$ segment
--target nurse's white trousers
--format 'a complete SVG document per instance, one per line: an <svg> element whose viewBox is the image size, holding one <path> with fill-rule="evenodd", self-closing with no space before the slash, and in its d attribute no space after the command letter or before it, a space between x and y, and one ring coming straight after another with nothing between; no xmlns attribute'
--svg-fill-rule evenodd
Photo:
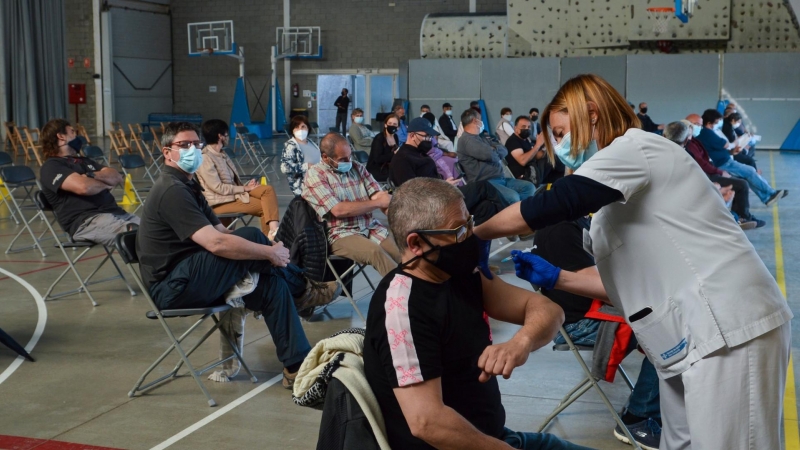
<svg viewBox="0 0 800 450"><path fill-rule="evenodd" d="M746 343L733 348L723 348L698 361L682 374L660 381L660 401L663 426L660 450L779 450L781 446L782 405L791 345L791 324L787 323Z"/></svg>

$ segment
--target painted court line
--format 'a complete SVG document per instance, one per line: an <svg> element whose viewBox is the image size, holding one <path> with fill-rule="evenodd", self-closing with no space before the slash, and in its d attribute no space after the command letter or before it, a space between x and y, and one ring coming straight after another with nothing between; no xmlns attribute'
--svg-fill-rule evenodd
<svg viewBox="0 0 800 450"><path fill-rule="evenodd" d="M282 380L282 373L271 379L242 396L203 419L188 427L179 433L150 449L151 450L160 450L165 449L213 421L262 392L273 385Z"/></svg>
<svg viewBox="0 0 800 450"><path fill-rule="evenodd" d="M795 386L795 379L793 365L793 358L791 353L786 378L786 384L783 403L784 417L784 424L785 450L800 450L800 429L798 422L797 400ZM774 237L776 280L784 297L787 298L785 278L785 271L779 217L779 212L777 203L772 206ZM775 186L775 179L774 152L770 151L771 186Z"/></svg>
<svg viewBox="0 0 800 450"><path fill-rule="evenodd" d="M4 435L0 435L0 449L25 450L114 450L118 450L110 447L101 447L75 443L59 441Z"/></svg>
<svg viewBox="0 0 800 450"><path fill-rule="evenodd" d="M25 347L25 350L30 354L43 333L47 319L47 310L43 299L36 289L31 286L27 281L12 273L0 268L0 272L5 274L16 281L28 290L37 305L38 313L38 320L33 335ZM0 385L9 377L10 377L25 360L22 356L18 356L7 369L0 373Z"/></svg>

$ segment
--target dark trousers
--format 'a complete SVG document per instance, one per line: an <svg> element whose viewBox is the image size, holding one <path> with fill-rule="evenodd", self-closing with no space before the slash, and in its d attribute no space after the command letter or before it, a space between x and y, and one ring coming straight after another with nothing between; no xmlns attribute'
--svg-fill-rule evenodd
<svg viewBox="0 0 800 450"><path fill-rule="evenodd" d="M464 196L464 202L470 214L474 216L475 224L479 225L488 220L500 211L510 205L503 198L499 191L489 182L485 180L484 181L472 182L458 188Z"/></svg>
<svg viewBox="0 0 800 450"><path fill-rule="evenodd" d="M748 220L752 217L749 210L749 192L750 190L747 181L739 178L728 178L717 175L709 176L710 180L719 184L724 187L727 186L731 186L735 194L732 204L731 210L743 219Z"/></svg>
<svg viewBox="0 0 800 450"><path fill-rule="evenodd" d="M336 117L336 130L341 129L341 131L342 135L346 135L347 113L345 112L337 112Z"/></svg>
<svg viewBox="0 0 800 450"><path fill-rule="evenodd" d="M213 306L224 304L224 294L251 271L260 273L258 284L253 292L243 297L247 309L261 312L275 344L279 360L287 367L303 360L311 349L294 306L294 297L301 297L307 287L301 269L291 265L285 268L276 268L267 260L232 260L216 256L206 251L200 251L180 262L165 279L151 286L149 293L158 307L164 309L176 309ZM259 244L267 244L268 240L257 227L244 227L233 231L237 236Z"/></svg>
<svg viewBox="0 0 800 450"><path fill-rule="evenodd" d="M530 174L529 180L534 183L537 187L545 184L550 184L563 177L565 173L565 166L557 157L555 167L549 161L546 157L538 160L534 159L529 170Z"/></svg>

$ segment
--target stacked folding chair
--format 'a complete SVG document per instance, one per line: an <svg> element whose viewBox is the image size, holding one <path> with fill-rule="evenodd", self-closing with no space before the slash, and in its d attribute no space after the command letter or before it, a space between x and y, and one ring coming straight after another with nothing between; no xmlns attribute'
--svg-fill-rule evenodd
<svg viewBox="0 0 800 450"><path fill-rule="evenodd" d="M279 152L274 150L267 150L262 144L256 134L252 133L248 133L245 138L250 150L256 156L256 166L250 174L261 173L268 178L268 173L274 173L276 177L281 179L275 166L280 156Z"/></svg>
<svg viewBox="0 0 800 450"><path fill-rule="evenodd" d="M140 138L144 146L145 152L149 157L151 161L150 165L146 167L147 174L155 174L161 172L161 164L160 162L163 157L160 145L154 133L150 131L141 132Z"/></svg>
<svg viewBox="0 0 800 450"><path fill-rule="evenodd" d="M0 168L0 179L3 183L9 194L7 198L11 200L11 206L6 202L10 209L13 204L12 215L17 214L20 220L15 217L15 221L19 224L21 222L23 227L11 241L5 252L7 254L20 252L34 248L38 248L43 257L47 257L41 244L43 233L37 237L29 225L37 218L46 219L38 208L35 215L27 220L23 212L25 209L36 209L36 204L26 205L26 202L34 203L33 195L34 189L39 187L36 177L32 169L26 166L7 166ZM14 248L14 244L26 230L34 241L32 245L22 248ZM14 194L17 190L21 190L25 194L21 201L18 201Z"/></svg>
<svg viewBox="0 0 800 450"><path fill-rule="evenodd" d="M194 379L207 399L209 406L216 406L216 403L211 396L200 378L201 374L216 367L233 358L237 358L253 383L258 382L239 352L237 345L232 341L231 337L224 334L235 355L214 362L201 369L195 369L188 358L211 334L219 328L220 322L232 309L230 305L225 304L218 306L202 308L180 309L159 309L144 286L140 275L136 271L133 266L139 264L138 256L136 252L136 231L118 234L116 243L118 251L128 268L152 310L146 313L146 317L160 322L170 341L170 347L143 373L129 393L129 397L133 397L138 393L142 393L158 386L168 380L178 377L178 373L182 365L186 364L189 373ZM148 383L143 385L145 378L175 349L180 357L179 362L170 372ZM169 318L199 316L201 317L185 332L177 338L167 322ZM183 341L209 317L214 323L213 327L205 333L191 349L185 351L182 345Z"/></svg>
<svg viewBox="0 0 800 450"><path fill-rule="evenodd" d="M50 220L45 220L48 229L55 240L55 246L60 249L66 261L68 266L56 279L51 285L43 297L45 301L52 300L80 293L85 292L94 306L98 306L88 286L118 279L122 279L133 297L136 293L124 277L112 254L114 249L101 244L87 241L74 241L70 236L65 240L61 240L55 230ZM106 255L91 273L84 279L77 270L75 266L90 250L97 246L103 247ZM70 271L74 274L79 283L80 287L72 290L53 294L53 290L66 275ZM52 212L54 216L53 222L57 222L57 217L53 208L42 191L38 191L34 198L40 213L46 217L45 212ZM93 277L103 266L107 261L111 261L116 270L117 275L104 279L92 281ZM71 258L67 253L67 249L82 250L76 258Z"/></svg>
<svg viewBox="0 0 800 450"><path fill-rule="evenodd" d="M85 144L91 145L91 140L86 129L82 124L78 123L77 123L72 127L74 127L78 135L79 136L85 139Z"/></svg>
<svg viewBox="0 0 800 450"><path fill-rule="evenodd" d="M580 351L593 351L593 347L581 346L575 345L562 325L559 332L567 343L554 345L553 350L558 351L571 351L581 367L586 377L572 389L561 401L557 406L539 427L538 432L542 432L561 412L577 400L590 389L594 389L601 398L603 402L617 423L624 432L629 441L633 445L635 449L641 450L640 446L636 443L627 427L622 421L616 410L599 384L599 380L594 377L590 369L580 354ZM627 374L620 365L617 370L629 388L633 390L633 384Z"/></svg>
<svg viewBox="0 0 800 450"><path fill-rule="evenodd" d="M26 127L17 127L17 133L20 138L25 156L25 164L27 164L35 158L35 159L40 166L42 165L42 148L38 141L39 134L40 134L38 129L29 129ZM34 158L29 157L32 152ZM37 137L34 139L34 134Z"/></svg>
<svg viewBox="0 0 800 450"><path fill-rule="evenodd" d="M14 156L18 155L20 150L17 144L16 133L16 124L13 122L5 122L6 135L4 143L4 151L9 153Z"/></svg>

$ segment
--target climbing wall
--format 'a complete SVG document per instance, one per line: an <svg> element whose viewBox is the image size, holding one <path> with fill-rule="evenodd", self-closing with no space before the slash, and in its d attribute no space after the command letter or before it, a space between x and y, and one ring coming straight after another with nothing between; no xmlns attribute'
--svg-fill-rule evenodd
<svg viewBox="0 0 800 450"><path fill-rule="evenodd" d="M427 59L446 58L501 58L505 56L506 44L506 16L493 14L447 15L430 14L423 19L420 38L420 56Z"/></svg>
<svg viewBox="0 0 800 450"><path fill-rule="evenodd" d="M666 36L655 36L652 32L652 24L645 9L649 6L668 6L674 2L667 0L508 0L507 12L508 28L508 57L558 57L662 53L655 40L672 39L670 52L677 53L761 52L800 52L800 35L796 18L787 5L789 0L698 0L694 16L687 25L681 26L677 19L672 19Z"/></svg>

